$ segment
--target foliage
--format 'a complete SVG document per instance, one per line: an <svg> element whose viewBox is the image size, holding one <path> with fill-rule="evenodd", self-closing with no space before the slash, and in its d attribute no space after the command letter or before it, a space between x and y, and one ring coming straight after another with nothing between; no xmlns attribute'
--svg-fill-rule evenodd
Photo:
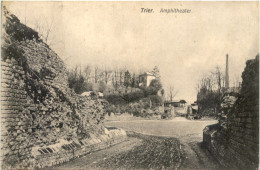
<svg viewBox="0 0 260 170"><path fill-rule="evenodd" d="M74 91L78 94L80 94L84 92L85 90L86 92L87 87L91 86L85 82L83 81L85 81L83 76L81 75L77 75L76 73L72 72L71 71L68 75L68 79L69 87L73 89L74 89Z"/></svg>
<svg viewBox="0 0 260 170"><path fill-rule="evenodd" d="M105 96L105 99L110 103L116 105L121 104L125 104L126 102L121 95L116 94L113 94Z"/></svg>
<svg viewBox="0 0 260 170"><path fill-rule="evenodd" d="M150 86L150 87L154 88L154 89L157 93L162 87L162 85L160 81L161 80L155 79L151 81Z"/></svg>
<svg viewBox="0 0 260 170"><path fill-rule="evenodd" d="M69 88L73 89L76 92L74 93L80 94L86 91L91 91L95 89L94 84L87 82L84 76L79 72L78 71L77 69L73 70L72 70L68 72L68 82ZM100 87L96 87L96 89L99 89L103 91L105 88L103 84L100 84Z"/></svg>
<svg viewBox="0 0 260 170"><path fill-rule="evenodd" d="M155 66L152 71L153 75L158 79L160 79L160 72L158 67L156 66Z"/></svg>
<svg viewBox="0 0 260 170"><path fill-rule="evenodd" d="M98 91L104 93L107 87L105 83L106 82L100 82L99 85Z"/></svg>
<svg viewBox="0 0 260 170"><path fill-rule="evenodd" d="M144 95L143 91L139 91L135 92L127 93L123 95L123 99L128 103L140 100L141 99L145 96Z"/></svg>
<svg viewBox="0 0 260 170"><path fill-rule="evenodd" d="M137 82L135 74L133 74L131 82L131 87L134 88L138 87L138 80Z"/></svg>
<svg viewBox="0 0 260 170"><path fill-rule="evenodd" d="M198 94L198 98L197 102L199 107L199 111L202 116L207 116L204 114L211 114L215 113L216 114L219 112L220 108L221 101L222 95L222 93L218 93L217 91L208 91L204 89ZM210 111L208 110L212 110L213 113L209 113L205 113L205 111Z"/></svg>
<svg viewBox="0 0 260 170"><path fill-rule="evenodd" d="M128 70L125 72L124 82L124 86L127 87L131 85L131 75Z"/></svg>
<svg viewBox="0 0 260 170"><path fill-rule="evenodd" d="M41 41L39 37L38 32L37 32L23 24L20 21L15 15L11 14L5 8L4 11L5 16L8 16L8 18L3 26L5 27L4 30L5 30L7 34L11 35L13 39L14 38L17 41L31 40L36 39L37 41Z"/></svg>
<svg viewBox="0 0 260 170"><path fill-rule="evenodd" d="M199 114L202 116L207 116L211 115L216 116L220 109L221 100L222 96L226 90L224 87L224 73L222 73L220 67L216 66L214 70L210 71L209 74L203 76L199 81L197 85L198 90L197 97L197 101L199 109Z"/></svg>
<svg viewBox="0 0 260 170"><path fill-rule="evenodd" d="M144 96L147 97L151 95L156 95L158 91L156 88L152 87L146 87L148 88L144 87L141 87L142 91L144 92Z"/></svg>
<svg viewBox="0 0 260 170"><path fill-rule="evenodd" d="M246 67L242 74L242 78L243 80L242 84L241 93L244 97L252 101L257 102L258 102L257 100L259 97L259 53L254 60L248 60L246 63Z"/></svg>
<svg viewBox="0 0 260 170"><path fill-rule="evenodd" d="M158 92L163 96L164 92L162 89L162 85L159 78L156 79L152 80L149 87L138 87L139 82L135 74L132 74L127 70L123 72L123 70L110 70L106 68L103 70L95 66L93 74L95 75L91 76L91 68L92 67L88 66L83 69L83 74L80 67L76 67L68 72L68 81L69 87L73 89L76 93L80 94L85 91L90 91L101 92L104 94L104 98L108 101L109 104L107 108L107 112L121 113L128 112L140 116L145 116L149 115L146 109L154 108L162 105L163 101L161 96L157 96ZM153 71L158 77L159 77L159 70L156 66ZM94 83L88 83L94 80ZM134 106L133 103L137 103Z"/></svg>
<svg viewBox="0 0 260 170"><path fill-rule="evenodd" d="M141 98L140 100L132 101L133 102L128 102L124 99L125 100L121 100L124 98L118 98L119 95L110 95L110 96L106 98L110 104L108 108L107 107L107 112L109 113L113 112L114 113L129 113L139 117L144 117L160 114L158 108L158 107L162 105L163 101L161 97L156 95L152 95L148 97ZM132 94L130 94L134 96L136 95Z"/></svg>
<svg viewBox="0 0 260 170"><path fill-rule="evenodd" d="M243 72L242 75L243 83L242 81L241 95L238 99L237 101L237 105L236 105L239 110L250 111L253 109L258 110L259 100L259 54L258 54L255 59L249 60L246 63L246 67Z"/></svg>
<svg viewBox="0 0 260 170"><path fill-rule="evenodd" d="M161 97L157 95L152 95L151 94L150 99L154 106L161 106L163 104L163 100L162 97Z"/></svg>
<svg viewBox="0 0 260 170"><path fill-rule="evenodd" d="M161 91L161 95L164 96L165 92L165 90L163 88Z"/></svg>

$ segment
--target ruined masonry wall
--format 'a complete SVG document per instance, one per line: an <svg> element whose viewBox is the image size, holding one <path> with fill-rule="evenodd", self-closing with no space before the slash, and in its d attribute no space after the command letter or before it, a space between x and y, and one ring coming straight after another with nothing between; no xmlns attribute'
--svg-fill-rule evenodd
<svg viewBox="0 0 260 170"><path fill-rule="evenodd" d="M126 134L121 130L117 129L106 131L102 122L104 113L105 101L101 99L79 96L72 91L68 86L65 64L53 50L38 37L38 33L20 22L19 19L4 9L2 37L1 78L1 169L36 167L44 167L58 164L96 150L111 146L126 139Z"/></svg>
<svg viewBox="0 0 260 170"><path fill-rule="evenodd" d="M40 112L44 112L45 110L41 104L34 104L28 97L23 80L25 73L22 67L18 65L17 61L13 59L5 61L1 61L1 128L1 163L8 164L16 164L16 167L36 167L41 168L53 166L70 161L70 160L95 151L108 147L126 140L126 134L121 130L112 130L105 134L99 134L93 135L89 138L81 140L75 140L69 143L65 143L58 148L55 148L57 152L49 152L41 154L37 150L35 155L33 155L33 148L38 145L42 152L44 148L49 148L47 147L58 143L58 141L42 141L34 140L32 135L35 128L33 122L27 122L25 116L25 111L29 111L31 113ZM60 148L66 146L65 150ZM87 109L83 111L87 114Z"/></svg>
<svg viewBox="0 0 260 170"><path fill-rule="evenodd" d="M253 60L247 61L247 65L242 75L243 80L241 92L240 96L233 107L226 110L227 119L226 120L226 127L221 125L220 123L212 125L207 126L204 130L203 135L203 141L207 148L224 167L239 169L258 169L259 163L259 95L259 60L258 56Z"/></svg>
<svg viewBox="0 0 260 170"><path fill-rule="evenodd" d="M236 166L242 169L254 169L258 168L259 164L259 55L257 55L255 59L249 60L247 61L246 66L242 74L242 80L243 78L241 93L241 97L237 101L230 113L227 117L227 124L228 148L226 156L227 162L231 162L231 166Z"/></svg>
<svg viewBox="0 0 260 170"><path fill-rule="evenodd" d="M23 76L24 76L24 72L22 68L18 64L15 60L8 60L5 62L1 60L1 141L2 146L1 163L4 156L13 157L13 155L19 154L21 159L27 160L25 155L29 155L31 150L32 143L29 141L27 141L27 136L24 130L29 127L26 126L22 116L24 108L32 109L33 105L28 104L26 92L24 86L23 81L20 81ZM22 143L24 145L19 145Z"/></svg>
<svg viewBox="0 0 260 170"><path fill-rule="evenodd" d="M231 114L228 118L228 131L229 129L228 136L228 149L225 158L227 163L231 163L230 164L231 167L235 166L240 168L251 169L258 167L259 155L258 156L259 144L259 127L258 129L259 124L259 120L258 109L259 105L257 105L252 108L251 112L238 112Z"/></svg>

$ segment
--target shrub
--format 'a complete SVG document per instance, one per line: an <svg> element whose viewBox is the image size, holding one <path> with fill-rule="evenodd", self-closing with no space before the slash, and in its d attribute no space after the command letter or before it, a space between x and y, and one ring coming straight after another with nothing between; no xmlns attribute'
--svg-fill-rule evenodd
<svg viewBox="0 0 260 170"><path fill-rule="evenodd" d="M107 87L107 86L104 82L100 82L98 89L98 91L104 93Z"/></svg>
<svg viewBox="0 0 260 170"><path fill-rule="evenodd" d="M139 91L135 92L127 93L123 95L123 99L127 102L128 102L128 103L137 101L143 98L144 98L144 94L143 91Z"/></svg>
<svg viewBox="0 0 260 170"><path fill-rule="evenodd" d="M121 95L115 94L110 94L112 95L105 96L105 99L110 103L115 105L119 105L120 104L121 105L126 103L126 102L122 97Z"/></svg>
<svg viewBox="0 0 260 170"><path fill-rule="evenodd" d="M80 94L86 91L92 91L93 89L93 84L91 83L85 82L85 78L81 75L79 75L74 71L72 71L68 73L68 81L69 87L75 91L75 93Z"/></svg>
<svg viewBox="0 0 260 170"><path fill-rule="evenodd" d="M153 80L152 80L149 87L155 88L154 89L158 92L162 87L162 85L160 81L161 80L155 79Z"/></svg>
<svg viewBox="0 0 260 170"><path fill-rule="evenodd" d="M150 97L152 104L154 107L161 106L163 104L163 100L162 97L161 97L157 95L151 95Z"/></svg>

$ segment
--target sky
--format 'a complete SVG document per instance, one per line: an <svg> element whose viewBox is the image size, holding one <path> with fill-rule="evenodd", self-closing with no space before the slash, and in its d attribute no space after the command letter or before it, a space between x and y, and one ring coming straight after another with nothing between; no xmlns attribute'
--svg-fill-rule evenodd
<svg viewBox="0 0 260 170"><path fill-rule="evenodd" d="M89 64L94 65L114 67L124 67L132 69L151 70L156 65L160 70L162 83L167 95L169 86L173 86L179 92L174 99L184 99L190 102L195 101L197 92L196 87L197 81L205 74L219 66L224 70L225 66L225 57L228 52L229 56L229 72L232 86L232 80L239 78L241 82L241 74L244 69L246 60L255 58L259 50L259 23L258 2L4 2L7 8L14 14L24 23L29 26L34 28L36 24L41 25L43 29L51 28L48 41L51 47L65 62L69 68L79 64L83 66ZM160 13L160 9L190 9L191 13ZM154 13L142 13L140 8L146 8L153 9Z"/></svg>

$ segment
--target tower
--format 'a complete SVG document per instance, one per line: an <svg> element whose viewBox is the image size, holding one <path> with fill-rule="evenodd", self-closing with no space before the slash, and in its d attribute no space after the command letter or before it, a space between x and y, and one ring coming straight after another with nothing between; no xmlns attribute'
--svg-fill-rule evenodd
<svg viewBox="0 0 260 170"><path fill-rule="evenodd" d="M225 79L225 88L228 89L229 89L229 71L228 58L228 53L226 56L226 66Z"/></svg>

